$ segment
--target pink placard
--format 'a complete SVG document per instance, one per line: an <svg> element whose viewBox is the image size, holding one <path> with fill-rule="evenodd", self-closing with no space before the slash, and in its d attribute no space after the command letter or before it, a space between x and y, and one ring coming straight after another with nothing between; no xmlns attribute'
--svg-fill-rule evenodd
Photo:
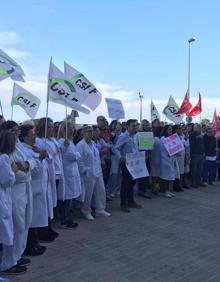
<svg viewBox="0 0 220 282"><path fill-rule="evenodd" d="M162 143L163 143L170 156L172 156L184 150L184 146L181 140L177 134L174 134L166 138L164 138L162 139Z"/></svg>

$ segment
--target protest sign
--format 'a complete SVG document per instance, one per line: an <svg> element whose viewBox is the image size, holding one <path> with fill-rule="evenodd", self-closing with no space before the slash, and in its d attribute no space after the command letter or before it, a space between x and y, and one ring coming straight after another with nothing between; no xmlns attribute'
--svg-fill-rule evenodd
<svg viewBox="0 0 220 282"><path fill-rule="evenodd" d="M166 138L161 139L161 140L170 156L172 156L184 150L184 146L181 140L177 134L174 134Z"/></svg>
<svg viewBox="0 0 220 282"><path fill-rule="evenodd" d="M154 137L152 132L139 132L137 133L138 137L138 146L139 150L152 150L154 146Z"/></svg>
<svg viewBox="0 0 220 282"><path fill-rule="evenodd" d="M122 102L118 99L113 99L108 98L104 99L106 100L108 110L108 114L109 118L115 119L120 120L118 119L123 119L125 118L125 114Z"/></svg>
<svg viewBox="0 0 220 282"><path fill-rule="evenodd" d="M131 175L133 179L136 179L149 176L149 173L146 166L145 159L145 152L141 151L143 152L130 153L126 154L126 166Z"/></svg>

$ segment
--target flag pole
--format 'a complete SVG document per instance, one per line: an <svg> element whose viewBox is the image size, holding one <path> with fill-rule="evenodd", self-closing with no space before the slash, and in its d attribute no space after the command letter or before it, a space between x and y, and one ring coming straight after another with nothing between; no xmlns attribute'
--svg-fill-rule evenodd
<svg viewBox="0 0 220 282"><path fill-rule="evenodd" d="M1 100L0 101L0 106L2 117L4 117L2 105Z"/></svg>
<svg viewBox="0 0 220 282"><path fill-rule="evenodd" d="M66 135L66 141L68 138L68 127L67 129L68 125L67 114L67 106L65 106L65 110L66 122L66 133L65 131Z"/></svg>
<svg viewBox="0 0 220 282"><path fill-rule="evenodd" d="M13 104L11 104L11 120L13 120L13 108L14 110ZM13 87L12 100L14 95L15 89L15 83L14 82Z"/></svg>
<svg viewBox="0 0 220 282"><path fill-rule="evenodd" d="M45 142L46 142L48 127L48 119L49 103L49 92L50 80L49 82L50 76L50 70L52 61L52 57L51 55L49 68L48 75L47 90L47 99L46 103L47 101L46 114L45 129Z"/></svg>

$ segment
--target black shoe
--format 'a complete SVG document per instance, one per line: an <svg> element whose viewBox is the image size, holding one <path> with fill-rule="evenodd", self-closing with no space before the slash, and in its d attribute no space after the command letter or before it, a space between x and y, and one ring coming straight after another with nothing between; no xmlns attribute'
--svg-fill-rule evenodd
<svg viewBox="0 0 220 282"><path fill-rule="evenodd" d="M68 228L69 229L77 228L78 227L78 223L73 222L72 219L67 220L65 223L61 223L61 226L64 227Z"/></svg>
<svg viewBox="0 0 220 282"><path fill-rule="evenodd" d="M200 184L196 184L200 187L206 187L209 186L203 183L198 183Z"/></svg>
<svg viewBox="0 0 220 282"><path fill-rule="evenodd" d="M196 189L198 189L198 185L194 184L190 187L192 187Z"/></svg>
<svg viewBox="0 0 220 282"><path fill-rule="evenodd" d="M191 187L187 185L184 185L183 188L186 189L191 189Z"/></svg>
<svg viewBox="0 0 220 282"><path fill-rule="evenodd" d="M47 234L49 235L41 236L39 236L39 240L40 242L49 243L54 241L55 239L55 237L51 235Z"/></svg>
<svg viewBox="0 0 220 282"><path fill-rule="evenodd" d="M106 200L107 202L111 202L112 200L112 198L110 196L106 196Z"/></svg>
<svg viewBox="0 0 220 282"><path fill-rule="evenodd" d="M127 205L121 205L120 210L123 212L130 213L130 210L129 210Z"/></svg>
<svg viewBox="0 0 220 282"><path fill-rule="evenodd" d="M49 235L55 237L53 238L57 238L59 235L59 233L55 231L50 227L52 226L48 226L48 233Z"/></svg>
<svg viewBox="0 0 220 282"><path fill-rule="evenodd" d="M18 266L26 266L30 265L31 261L30 259L24 258L22 257L17 263Z"/></svg>
<svg viewBox="0 0 220 282"><path fill-rule="evenodd" d="M4 275L18 275L26 273L27 269L25 266L22 266L16 265L14 266L9 269L5 271L1 271L0 273Z"/></svg>
<svg viewBox="0 0 220 282"><path fill-rule="evenodd" d="M146 192L139 192L138 194L139 196L144 198L151 199L151 197L150 193Z"/></svg>
<svg viewBox="0 0 220 282"><path fill-rule="evenodd" d="M36 246L29 249L25 250L24 255L29 256L39 256L44 254L46 250L46 247L44 246L39 246L41 245L37 246Z"/></svg>
<svg viewBox="0 0 220 282"><path fill-rule="evenodd" d="M182 192L185 191L181 188L174 188L173 191L178 192Z"/></svg>

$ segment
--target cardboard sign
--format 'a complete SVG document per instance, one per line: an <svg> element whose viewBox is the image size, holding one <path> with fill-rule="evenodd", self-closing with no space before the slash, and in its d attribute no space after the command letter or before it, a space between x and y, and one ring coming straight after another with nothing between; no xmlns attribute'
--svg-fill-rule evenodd
<svg viewBox="0 0 220 282"><path fill-rule="evenodd" d="M126 154L126 166L131 175L133 179L136 179L149 176L149 173L146 166L145 159L145 152L135 152L137 153L132 153Z"/></svg>
<svg viewBox="0 0 220 282"><path fill-rule="evenodd" d="M120 120L118 119L123 119L125 118L125 114L122 102L120 101L122 100L106 98L105 100L106 100L108 111L109 118L115 119Z"/></svg>
<svg viewBox="0 0 220 282"><path fill-rule="evenodd" d="M161 140L170 156L172 156L184 150L184 146L181 140L177 134L174 134L166 138L161 139Z"/></svg>
<svg viewBox="0 0 220 282"><path fill-rule="evenodd" d="M138 146L139 150L152 150L154 147L154 137L152 132L140 132L136 133L138 134Z"/></svg>

